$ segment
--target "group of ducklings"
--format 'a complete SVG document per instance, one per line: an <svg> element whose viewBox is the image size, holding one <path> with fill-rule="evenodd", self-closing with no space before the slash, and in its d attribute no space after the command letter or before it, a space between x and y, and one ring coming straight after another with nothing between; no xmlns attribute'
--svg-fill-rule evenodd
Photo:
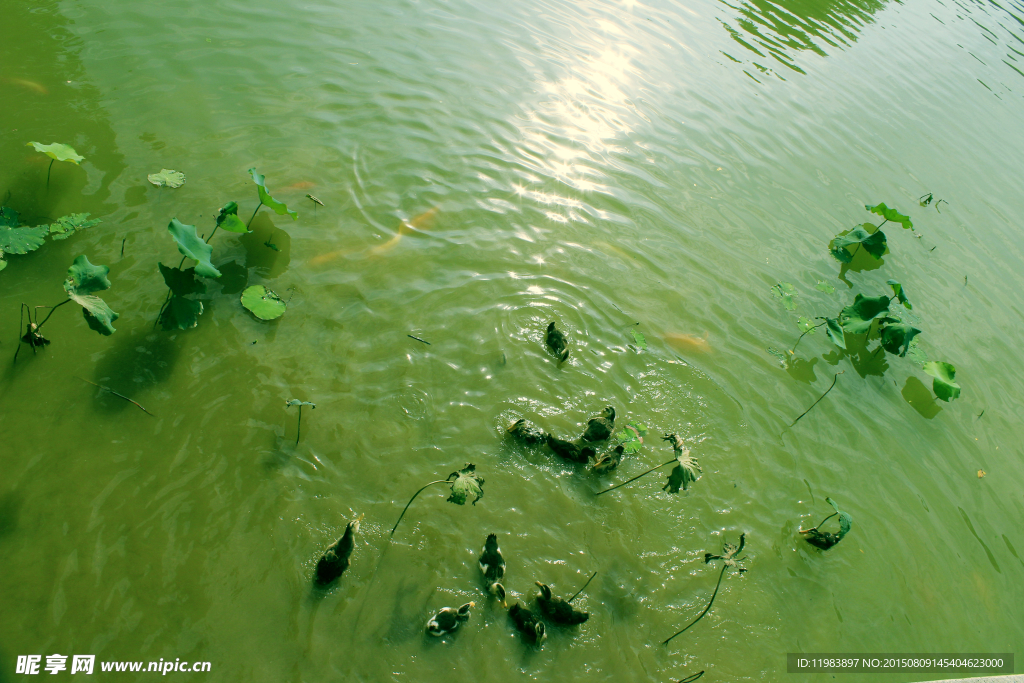
<svg viewBox="0 0 1024 683"><path fill-rule="evenodd" d="M496 533L488 535L479 559L479 564L488 592L499 599L527 643L539 646L547 637L545 622L535 612L517 602L508 608L506 601L506 592L502 582L505 572L505 561L498 544ZM567 600L554 596L549 586L537 581L540 592L536 599L539 613L551 623L569 626L584 623L589 617L588 613L575 609ZM444 607L427 622L427 632L437 637L455 632L470 616L470 610L475 606L475 602L468 602L457 608Z"/></svg>
<svg viewBox="0 0 1024 683"><path fill-rule="evenodd" d="M545 432L523 418L518 420L508 427L508 433L523 444L531 446L545 445L559 457L575 463L586 464L593 458L592 470L599 474L604 474L616 468L621 461L625 448L621 444L610 451L598 456L597 446L611 438L614 427L615 409L608 405L598 416L589 419L582 436L574 441L559 439L549 432Z"/></svg>

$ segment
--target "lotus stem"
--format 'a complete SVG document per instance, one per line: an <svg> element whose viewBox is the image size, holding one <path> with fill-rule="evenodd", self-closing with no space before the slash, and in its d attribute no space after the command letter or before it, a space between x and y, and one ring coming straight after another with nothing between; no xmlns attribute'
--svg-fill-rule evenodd
<svg viewBox="0 0 1024 683"><path fill-rule="evenodd" d="M790 355L794 355L796 348L802 339L805 335L822 326L828 322L826 321L821 323L810 328L802 333L790 351Z"/></svg>
<svg viewBox="0 0 1024 683"><path fill-rule="evenodd" d="M262 202L260 202L246 226L248 230L248 228L255 216L258 211L262 206Z"/></svg>
<svg viewBox="0 0 1024 683"><path fill-rule="evenodd" d="M662 642L663 645L666 645L673 639L684 632L703 618L710 609L716 596L728 565L723 564L723 566L714 592L708 604L698 617L685 627Z"/></svg>
<svg viewBox="0 0 1024 683"><path fill-rule="evenodd" d="M835 512L826 517L823 521L816 526L806 530L802 529L803 528L799 529L799 533L807 533L816 530L822 526L829 519L839 514Z"/></svg>
<svg viewBox="0 0 1024 683"><path fill-rule="evenodd" d="M147 410L140 404L133 400L107 387L83 378L79 377L79 379L95 386L129 402L137 406L144 412L155 417L155 416Z"/></svg>
<svg viewBox="0 0 1024 683"><path fill-rule="evenodd" d="M298 419L297 432L296 445L298 445L301 433L301 425L302 403L298 407Z"/></svg>
<svg viewBox="0 0 1024 683"><path fill-rule="evenodd" d="M63 305L72 301L73 300L69 298L52 307L43 306L35 307L38 308L49 308L51 309L47 316L44 318L43 322L36 325L36 333L43 326L53 313L56 309Z"/></svg>
<svg viewBox="0 0 1024 683"><path fill-rule="evenodd" d="M588 579L586 583L571 597L566 602L570 602L578 596L589 584L596 575L598 571L595 571Z"/></svg>
<svg viewBox="0 0 1024 683"><path fill-rule="evenodd" d="M51 161L48 167L48 169L46 185L47 190L48 190L50 179L50 173L55 159L51 159Z"/></svg>
<svg viewBox="0 0 1024 683"><path fill-rule="evenodd" d="M390 535L392 538L402 518L415 498L424 490L430 486L441 483L449 483L448 479L440 480L433 481L424 486L416 492L408 502L393 528Z"/></svg>
<svg viewBox="0 0 1024 683"><path fill-rule="evenodd" d="M846 370L836 373L832 384L812 405L793 421L789 427L792 427L827 395L832 389L835 386L838 376L845 373Z"/></svg>
<svg viewBox="0 0 1024 683"><path fill-rule="evenodd" d="M594 495L600 495L618 488L634 481L660 468L673 463L677 461L674 457L673 459L646 471L626 481L599 492Z"/></svg>
<svg viewBox="0 0 1024 683"><path fill-rule="evenodd" d="M705 672L704 669L696 674L687 677L679 681L678 683L691 683L697 680L703 676Z"/></svg>

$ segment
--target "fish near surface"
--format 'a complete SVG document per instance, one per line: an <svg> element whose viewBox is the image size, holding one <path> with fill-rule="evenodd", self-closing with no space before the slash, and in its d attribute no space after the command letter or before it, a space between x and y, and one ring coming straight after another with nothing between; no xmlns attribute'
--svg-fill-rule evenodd
<svg viewBox="0 0 1024 683"><path fill-rule="evenodd" d="M692 334L680 333L668 333L664 335L665 341L670 345L680 351L689 352L709 353L712 349L708 341L708 334L706 331L702 338Z"/></svg>
<svg viewBox="0 0 1024 683"><path fill-rule="evenodd" d="M416 234L429 229L438 210L434 207L408 221L403 220L400 225L398 233L386 243L373 247L368 251L368 255L379 256L392 250L398 243L403 235ZM353 249L341 249L317 255L308 260L310 265L322 265L358 251Z"/></svg>

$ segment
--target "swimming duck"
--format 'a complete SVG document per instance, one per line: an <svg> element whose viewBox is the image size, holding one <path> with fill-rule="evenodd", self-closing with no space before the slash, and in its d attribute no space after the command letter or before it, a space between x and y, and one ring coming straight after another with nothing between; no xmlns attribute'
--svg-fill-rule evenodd
<svg viewBox="0 0 1024 683"><path fill-rule="evenodd" d="M614 427L615 411L610 405L603 410L599 416L589 419L582 440L590 442L604 441L610 438Z"/></svg>
<svg viewBox="0 0 1024 683"><path fill-rule="evenodd" d="M339 578L350 565L350 558L354 549L354 535L358 530L363 514L358 518L347 524L344 535L328 548L320 559L316 567L314 579L316 584L320 586L326 586Z"/></svg>
<svg viewBox="0 0 1024 683"><path fill-rule="evenodd" d="M670 442L674 450L674 451L681 452L686 448L682 438L675 434L668 434L663 436L663 440Z"/></svg>
<svg viewBox="0 0 1024 683"><path fill-rule="evenodd" d="M470 609L476 606L474 602L469 602L456 609L449 607L444 607L433 617L427 623L427 632L434 636L443 636L454 632L465 622L470 618Z"/></svg>
<svg viewBox="0 0 1024 683"><path fill-rule="evenodd" d="M595 473L600 474L605 474L616 468L621 461L624 451L624 446L620 444L612 451L605 454L595 462L592 468Z"/></svg>
<svg viewBox="0 0 1024 683"><path fill-rule="evenodd" d="M553 321L548 325L545 340L548 347L561 362L565 361L569 355L569 351L566 338L564 334L556 329L556 323Z"/></svg>
<svg viewBox="0 0 1024 683"><path fill-rule="evenodd" d="M499 548L496 535L492 533L487 536L484 547L479 560L479 565L485 579L489 592L497 596L501 601L503 607L507 607L505 600L506 596L505 589L501 582L505 571L505 562Z"/></svg>
<svg viewBox="0 0 1024 683"><path fill-rule="evenodd" d="M507 430L515 439L529 446L534 446L542 444L546 441L546 434L523 418L513 423Z"/></svg>
<svg viewBox="0 0 1024 683"><path fill-rule="evenodd" d="M549 433L547 436L547 445L558 456L571 461L579 463L586 463L589 458L596 455L595 449L589 446L581 447L572 442L559 439Z"/></svg>
<svg viewBox="0 0 1024 683"><path fill-rule="evenodd" d="M546 630L544 625L533 612L516 602L509 610L509 614L518 629L522 634L527 643L540 646L546 637Z"/></svg>
<svg viewBox="0 0 1024 683"><path fill-rule="evenodd" d="M577 625L586 622L589 617L588 613L577 610L567 601L553 596L549 586L540 582L535 582L541 592L537 599L540 610L548 619L557 624L564 625Z"/></svg>

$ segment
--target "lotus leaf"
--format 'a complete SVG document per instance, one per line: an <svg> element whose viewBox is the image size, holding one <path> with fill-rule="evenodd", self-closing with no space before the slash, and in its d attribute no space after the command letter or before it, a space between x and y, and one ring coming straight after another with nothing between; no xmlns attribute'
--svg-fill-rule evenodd
<svg viewBox="0 0 1024 683"><path fill-rule="evenodd" d="M861 294L857 294L852 305L844 307L838 317L838 323L846 333L861 334L867 333L874 319L888 312L889 297L883 295L878 297L865 297Z"/></svg>
<svg viewBox="0 0 1024 683"><path fill-rule="evenodd" d="M890 353L906 356L910 343L914 337L921 333L921 330L906 323L899 322L892 318L882 318L883 323L880 329L881 343L884 349Z"/></svg>
<svg viewBox="0 0 1024 683"><path fill-rule="evenodd" d="M272 209L279 215L283 215L287 214L292 216L293 220L297 219L297 212L288 209L286 204L275 199L271 196L265 184L265 177L257 172L255 168L250 168L249 172L257 186L260 200L262 204Z"/></svg>
<svg viewBox="0 0 1024 683"><path fill-rule="evenodd" d="M49 230L48 226L18 228L0 227L0 252L15 254L24 254L38 249L45 242L45 237Z"/></svg>
<svg viewBox="0 0 1024 683"><path fill-rule="evenodd" d="M947 402L960 396L961 387L954 381L956 369L953 365L945 362L935 361L924 363L923 368L926 373L934 377L933 384L933 390L937 398Z"/></svg>
<svg viewBox="0 0 1024 683"><path fill-rule="evenodd" d="M824 281L818 280L815 289L831 295L835 290L834 286L829 283Z"/></svg>
<svg viewBox="0 0 1024 683"><path fill-rule="evenodd" d="M645 337L642 332L634 328L631 331L633 337L637 345L642 349L646 349L647 345Z"/></svg>
<svg viewBox="0 0 1024 683"><path fill-rule="evenodd" d="M781 299L784 305L787 310L795 310L796 304L794 298L796 295L796 290L793 284L786 282L781 282L772 287L773 293Z"/></svg>
<svg viewBox="0 0 1024 683"><path fill-rule="evenodd" d="M310 406L315 409L315 404L310 402L301 401L297 399L293 399L286 401L286 407L301 406Z"/></svg>
<svg viewBox="0 0 1024 683"><path fill-rule="evenodd" d="M277 294L261 285L254 285L245 289L241 296L241 302L243 306L259 319L270 320L280 317L286 311L286 305Z"/></svg>
<svg viewBox="0 0 1024 683"><path fill-rule="evenodd" d="M92 265L85 255L79 255L69 269L64 287L70 298L83 307L83 314L90 328L105 335L109 335L116 331L112 324L119 316L100 297L92 296L94 292L109 289L110 283L106 276L109 272L109 267Z"/></svg>
<svg viewBox="0 0 1024 683"><path fill-rule="evenodd" d="M881 203L875 206L866 205L865 208L871 212L881 216L887 221L902 224L903 228L913 230L913 225L909 217L900 213L895 209L888 208L885 203Z"/></svg>
<svg viewBox="0 0 1024 683"><path fill-rule="evenodd" d="M161 262L157 264L167 286L174 295L183 296L191 294L202 294L206 292L206 284L200 280L196 278L195 268L181 269L164 266Z"/></svg>
<svg viewBox="0 0 1024 683"><path fill-rule="evenodd" d="M846 348L845 334L843 329L836 318L826 318L826 333L830 340L837 346L845 350Z"/></svg>
<svg viewBox="0 0 1024 683"><path fill-rule="evenodd" d="M797 321L798 326L802 332L812 334L816 326L814 324L812 320L804 316L800 316Z"/></svg>
<svg viewBox="0 0 1024 683"><path fill-rule="evenodd" d="M451 493L446 501L460 505L465 504L469 496L473 495L472 505L484 496L482 488L484 480L475 474L475 464L467 464L464 468L449 475L448 480L451 484Z"/></svg>
<svg viewBox="0 0 1024 683"><path fill-rule="evenodd" d="M185 174L176 170L166 169L162 169L159 173L148 174L147 179L153 184L159 187L168 187L174 189L182 186L185 182Z"/></svg>
<svg viewBox="0 0 1024 683"><path fill-rule="evenodd" d="M673 469L668 477L667 483L663 486L663 490L666 490L670 493L678 493L681 486L684 491L688 488L689 483L697 481L702 470L695 458L691 457L689 449L685 449L677 454L676 459L678 463Z"/></svg>
<svg viewBox="0 0 1024 683"><path fill-rule="evenodd" d="M198 236L194 225L185 225L173 217L168 226L168 231L177 244L179 252L183 255L196 261L195 272L199 275L206 277L218 278L222 275L211 263L212 248Z"/></svg>
<svg viewBox="0 0 1024 683"><path fill-rule="evenodd" d="M624 453L634 453L640 450L643 445L643 437L647 432L647 428L641 423L631 422L614 434L616 439L624 448Z"/></svg>
<svg viewBox="0 0 1024 683"><path fill-rule="evenodd" d="M919 342L915 337L910 343L908 348L907 357L914 362L920 365L928 362L928 357L925 351L920 347Z"/></svg>
<svg viewBox="0 0 1024 683"><path fill-rule="evenodd" d="M19 227L19 213L10 207L2 206L0 209L0 227Z"/></svg>
<svg viewBox="0 0 1024 683"><path fill-rule="evenodd" d="M905 306L908 310L913 308L906 294L904 286L894 279L891 279L886 282L892 289L899 302Z"/></svg>
<svg viewBox="0 0 1024 683"><path fill-rule="evenodd" d="M49 232L53 240L62 240L68 238L78 231L92 227L100 223L101 219L95 219L89 220L90 213L80 213L76 214L71 214L57 219L55 223L49 225Z"/></svg>
<svg viewBox="0 0 1024 683"><path fill-rule="evenodd" d="M221 208L215 222L219 228L236 233L246 233L250 232L245 225L237 215L238 207L237 203L232 201Z"/></svg>
<svg viewBox="0 0 1024 683"><path fill-rule="evenodd" d="M203 312L204 306L202 302L175 294L171 297L160 316L160 323L165 330L179 329L184 330L196 327L200 316Z"/></svg>
<svg viewBox="0 0 1024 683"><path fill-rule="evenodd" d="M28 142L25 146L32 146L35 150L45 154L55 160L66 161L76 164L84 160L71 146L60 143L53 143L49 145L44 145L38 142Z"/></svg>
<svg viewBox="0 0 1024 683"><path fill-rule="evenodd" d="M829 246L830 252L836 259L844 263L851 263L856 250L850 251L849 246L859 245L869 254L876 259L880 259L885 254L887 247L886 235L879 229L870 234L864 227L876 228L869 223L862 227L855 228L844 235L838 235L831 241Z"/></svg>

